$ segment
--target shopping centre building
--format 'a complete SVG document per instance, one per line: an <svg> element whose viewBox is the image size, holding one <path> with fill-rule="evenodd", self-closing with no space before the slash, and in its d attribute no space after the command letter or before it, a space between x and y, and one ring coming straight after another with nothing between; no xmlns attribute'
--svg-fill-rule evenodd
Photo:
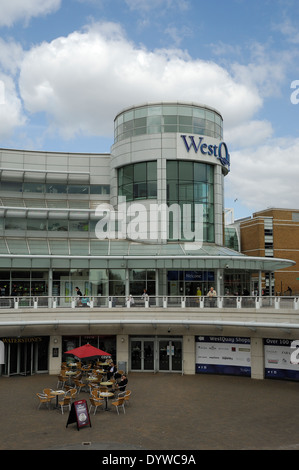
<svg viewBox="0 0 299 470"><path fill-rule="evenodd" d="M262 280L266 273L271 280L274 271L291 268L295 264L292 260L263 256L247 256L225 244L224 216L224 179L230 175L230 159L228 145L223 139L223 118L217 110L195 103L166 102L133 106L118 113L114 122L114 140L110 154L81 154L4 149L0 150L0 356L2 375L43 373L57 374L65 352L88 342L110 353L128 371L195 373L226 373L262 378L269 376L299 379L299 365L278 366L281 360L292 353L291 343L298 338L297 298L289 298L286 305L274 296L261 297ZM218 295L211 299L207 294L212 286ZM76 287L83 293L78 299Z"/></svg>

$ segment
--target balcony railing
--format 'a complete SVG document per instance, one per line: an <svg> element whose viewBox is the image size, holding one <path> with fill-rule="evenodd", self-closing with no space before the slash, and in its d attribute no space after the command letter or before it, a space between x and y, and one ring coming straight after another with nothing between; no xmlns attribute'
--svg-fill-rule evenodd
<svg viewBox="0 0 299 470"><path fill-rule="evenodd" d="M219 296L212 298L204 296L200 297L194 296L147 296L146 298L134 297L134 302L124 296L93 296L80 298L72 296L24 296L4 297L0 297L0 309L47 308L58 309L71 308L86 308L90 309L105 308L170 308L196 308L200 309L207 308L248 309L246 308L259 309L267 308L299 310L299 297L255 296Z"/></svg>

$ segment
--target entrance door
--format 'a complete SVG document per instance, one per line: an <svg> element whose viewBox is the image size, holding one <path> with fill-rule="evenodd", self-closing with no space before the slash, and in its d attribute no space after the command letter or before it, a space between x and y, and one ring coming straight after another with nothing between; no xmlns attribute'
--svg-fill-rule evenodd
<svg viewBox="0 0 299 470"><path fill-rule="evenodd" d="M131 370L146 371L154 371L154 339L131 339Z"/></svg>
<svg viewBox="0 0 299 470"><path fill-rule="evenodd" d="M182 342L183 341L179 340L159 339L159 371L170 371L168 372L181 371L182 369Z"/></svg>
<svg viewBox="0 0 299 470"><path fill-rule="evenodd" d="M43 341L37 342L27 342L5 343L5 363L2 369L4 375L10 376L13 375L32 375L38 372L47 372L48 368L48 338L44 338Z"/></svg>
<svg viewBox="0 0 299 470"><path fill-rule="evenodd" d="M156 337L154 338L131 338L131 362L130 369L133 371L158 371L177 372L182 370L182 339L173 338L173 339L166 338L164 339Z"/></svg>

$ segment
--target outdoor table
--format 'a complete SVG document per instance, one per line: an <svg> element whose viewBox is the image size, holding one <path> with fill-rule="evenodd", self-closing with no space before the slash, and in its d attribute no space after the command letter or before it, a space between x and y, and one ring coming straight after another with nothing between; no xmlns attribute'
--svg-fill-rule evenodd
<svg viewBox="0 0 299 470"><path fill-rule="evenodd" d="M56 403L55 408L58 408L58 397L65 394L65 391L61 390L55 390L51 391L50 395L53 399L55 395L56 397Z"/></svg>
<svg viewBox="0 0 299 470"><path fill-rule="evenodd" d="M90 376L86 378L87 381L92 382L97 382L99 380L98 377L94 376Z"/></svg>
<svg viewBox="0 0 299 470"><path fill-rule="evenodd" d="M105 398L106 404L105 411L110 411L108 407L108 398L113 396L115 395L111 392L102 392L99 394L100 396Z"/></svg>
<svg viewBox="0 0 299 470"><path fill-rule="evenodd" d="M104 386L108 386L108 387L113 385L113 382L107 381L105 382L101 382L100 385Z"/></svg>
<svg viewBox="0 0 299 470"><path fill-rule="evenodd" d="M107 367L105 368L109 367L110 364L105 362L101 363L98 363L98 365L102 366L103 368Z"/></svg>

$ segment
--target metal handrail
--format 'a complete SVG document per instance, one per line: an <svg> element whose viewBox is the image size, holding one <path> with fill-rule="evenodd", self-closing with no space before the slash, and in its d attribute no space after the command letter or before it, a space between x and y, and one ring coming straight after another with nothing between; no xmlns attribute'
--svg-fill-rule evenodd
<svg viewBox="0 0 299 470"><path fill-rule="evenodd" d="M92 309L97 308L152 308L156 307L161 308L192 308L201 309L205 308L228 309L246 309L250 308L257 309L271 308L297 310L299 309L299 297L293 296L219 296L211 298L207 296L166 296L160 295L146 296L146 299L139 296L134 296L134 303L126 296L84 296L81 298L69 295L70 296L4 296L0 297L0 309L45 308L88 308Z"/></svg>

